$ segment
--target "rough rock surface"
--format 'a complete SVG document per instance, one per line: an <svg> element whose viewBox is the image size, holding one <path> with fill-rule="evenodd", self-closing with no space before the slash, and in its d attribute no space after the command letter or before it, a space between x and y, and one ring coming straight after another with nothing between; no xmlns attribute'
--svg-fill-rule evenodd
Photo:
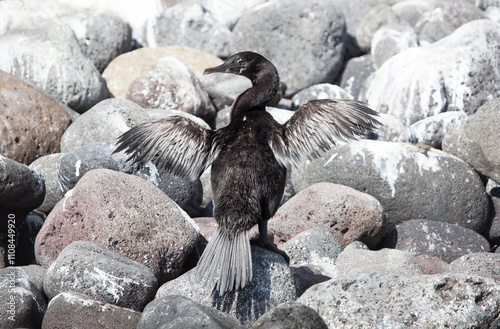
<svg viewBox="0 0 500 329"><path fill-rule="evenodd" d="M376 71L368 84L363 98L378 111L395 115L405 120L408 125L432 115L447 111L464 111L470 114L474 113L483 103L492 98L500 96L500 92L496 85L496 81L500 80L500 72L496 68L499 62L500 24L489 20L476 20L464 25L447 37L427 46L409 49L398 54L389 59ZM469 72L477 72L470 76Z"/></svg>
<svg viewBox="0 0 500 329"><path fill-rule="evenodd" d="M500 319L500 285L491 279L482 278L477 276L452 274L422 275L408 277L385 273L365 273L354 277L350 275L341 277L313 286L296 301L317 310L330 328L358 328L362 327L379 328L421 327L426 328L482 328L495 327Z"/></svg>
<svg viewBox="0 0 500 329"><path fill-rule="evenodd" d="M497 182L500 182L500 151L498 147L498 142L500 139L500 132L497 128L500 124L500 113L499 109L500 103L500 99L495 99L481 106L474 115L470 116L470 121L469 125L467 149L468 157L476 170Z"/></svg>
<svg viewBox="0 0 500 329"><path fill-rule="evenodd" d="M138 324L137 329L155 329L159 328L166 329L199 328L216 329L242 329L244 328L235 317L217 310L215 308L198 303L188 298L178 295L173 295L155 299L147 305Z"/></svg>
<svg viewBox="0 0 500 329"><path fill-rule="evenodd" d="M460 226L438 221L426 220L410 220L395 226L393 231L386 236L383 242L385 246L407 251L417 255L425 254L437 257L448 263L461 256L475 252L490 252L490 247L488 241L482 236L476 232Z"/></svg>
<svg viewBox="0 0 500 329"><path fill-rule="evenodd" d="M97 104L83 114L66 129L61 139L61 152L65 153L85 145L117 139L121 134L138 124L151 121L145 110L133 102L121 99L107 99Z"/></svg>
<svg viewBox="0 0 500 329"><path fill-rule="evenodd" d="M47 268L65 247L74 241L83 240L92 241L148 266L154 273L160 283L175 278L181 273L183 264L196 243L198 235L194 222L169 198L156 187L138 177L103 169L97 169L87 173L72 190L56 206L47 218L37 237L35 248L35 252L38 263Z"/></svg>
<svg viewBox="0 0 500 329"><path fill-rule="evenodd" d="M273 328L302 329L326 329L328 328L326 324L319 314L311 308L302 304L295 302L286 302L275 307L266 313L255 322L252 324L251 329L269 329Z"/></svg>
<svg viewBox="0 0 500 329"><path fill-rule="evenodd" d="M61 136L70 123L70 116L63 107L47 95L12 75L0 70L0 114L0 135L2 139L0 146L0 154L6 157L22 163L29 164L37 158L49 154L59 152Z"/></svg>
<svg viewBox="0 0 500 329"><path fill-rule="evenodd" d="M484 185L479 176L463 161L449 154L423 146L401 143L394 143L366 140L362 140L338 147L326 153L320 158L307 164L304 169L291 171L294 188L299 191L312 184L323 181L346 185L375 197L381 204L386 215L385 229L390 230L397 224L407 220L419 218L432 220L437 219L441 221L460 225L481 232L487 227L489 207Z"/></svg>
<svg viewBox="0 0 500 329"><path fill-rule="evenodd" d="M357 191L349 187L330 183L319 183L310 186L301 191L280 207L276 213L269 222L269 227L274 230L276 234L286 241L302 231L315 227L320 227L325 229L329 232L344 246L354 241L359 240L373 246L377 244L382 236L378 234L383 226L384 220L383 208L377 200L368 194Z"/></svg>
<svg viewBox="0 0 500 329"><path fill-rule="evenodd" d="M295 110L310 100L321 99L353 99L353 96L346 91L340 87L336 85L324 83L322 84L314 85L308 88L302 90L293 96L291 100L292 100L293 109Z"/></svg>
<svg viewBox="0 0 500 329"><path fill-rule="evenodd" d="M460 124L467 116L464 112L458 111L453 111L451 112L446 112L437 114L413 123L410 127L411 130L416 142L425 144L440 149L442 148L442 142L446 134L455 126Z"/></svg>
<svg viewBox="0 0 500 329"><path fill-rule="evenodd" d="M29 168L39 173L43 177L45 184L45 196L42 204L36 209L39 211L48 214L60 200L64 197L64 193L60 187L60 184L57 175L58 171L57 164L59 160L65 153L57 153L44 156L39 158L30 164Z"/></svg>
<svg viewBox="0 0 500 329"><path fill-rule="evenodd" d="M158 281L152 272L145 266L122 255L89 241L75 241L64 248L48 269L44 281L44 290L48 298L52 299L61 292L70 291L81 293L96 300L139 311L143 310L147 303L153 299L158 287Z"/></svg>
<svg viewBox="0 0 500 329"><path fill-rule="evenodd" d="M197 77L201 76L207 67L214 67L221 64L222 60L213 55L197 49L179 46L168 46L156 48L140 48L130 52L121 55L114 59L103 72L103 76L110 91L116 98L126 98L126 94L132 82L143 71L160 59L167 56L174 56L184 62Z"/></svg>
<svg viewBox="0 0 500 329"><path fill-rule="evenodd" d="M282 256L268 250L252 246L252 256L253 278L251 282L243 289L236 292L232 291L220 296L216 290L208 287L204 287L194 280L194 274L193 270L190 271L178 278L162 285L157 293L156 298L160 298L172 295L181 295L202 304L213 307L235 316L242 324L247 325L251 323L275 306L284 302L294 301L296 297L294 282L290 269ZM215 287L215 282L210 286Z"/></svg>
<svg viewBox="0 0 500 329"><path fill-rule="evenodd" d="M187 112L202 118L208 122L215 117L215 108L208 95L203 89L199 81L191 70L180 60L175 57L169 56L162 58L140 73L132 82L126 94L126 98L145 108L173 109Z"/></svg>
<svg viewBox="0 0 500 329"><path fill-rule="evenodd" d="M487 278L491 278L500 284L500 254L498 254L487 252L479 252L477 253L471 253L456 259L448 265L445 271L447 273L460 273L472 275L476 275Z"/></svg>
<svg viewBox="0 0 500 329"><path fill-rule="evenodd" d="M96 329L119 328L135 328L141 316L140 312L95 300L85 295L71 291L67 291L59 294L52 299L49 304L42 325L42 329L69 328L89 328Z"/></svg>
<svg viewBox="0 0 500 329"><path fill-rule="evenodd" d="M279 72L281 80L287 85L287 95L292 95L301 90L314 84L331 81L335 79L339 72L343 58L345 27L344 19L340 11L327 0L316 0L308 3L298 0L283 2L271 2L243 15L234 27L230 47L231 53L248 50L258 52L273 62ZM300 61L289 55L293 50ZM302 44L300 48L295 47L296 44Z"/></svg>

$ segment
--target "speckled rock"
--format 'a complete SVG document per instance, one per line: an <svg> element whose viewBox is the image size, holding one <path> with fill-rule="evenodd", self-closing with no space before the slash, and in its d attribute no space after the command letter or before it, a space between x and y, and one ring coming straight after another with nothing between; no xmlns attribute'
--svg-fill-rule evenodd
<svg viewBox="0 0 500 329"><path fill-rule="evenodd" d="M28 213L42 204L45 196L45 186L43 177L37 172L24 165L0 155L0 227L6 228L8 219L14 215L14 221L21 222Z"/></svg>
<svg viewBox="0 0 500 329"><path fill-rule="evenodd" d="M472 275L476 275L487 278L491 278L499 283L500 283L500 254L496 254L488 252L480 252L476 253L471 253L456 259L447 266L445 272L448 273L460 273Z"/></svg>
<svg viewBox="0 0 500 329"><path fill-rule="evenodd" d="M193 181L180 177L174 175L163 169L159 170L151 161L143 166L139 166L126 161L129 157L123 152L112 154L115 150L117 146L114 140L107 142L100 142L86 145L69 152L60 158L57 164L57 177L60 188L65 192L73 188L82 177L90 170L103 168L135 175L144 179L150 183L158 187L183 209L190 215L195 216L199 214L201 210L202 194L203 192L200 180Z"/></svg>
<svg viewBox="0 0 500 329"><path fill-rule="evenodd" d="M286 241L302 231L315 227L320 227L325 229L329 232L344 246L354 241L359 240L373 246L379 242L382 236L379 234L384 223L383 208L377 200L369 195L355 190L349 187L330 183L319 183L310 186L301 191L280 207L276 213L269 222L269 226L275 233Z"/></svg>
<svg viewBox="0 0 500 329"><path fill-rule="evenodd" d="M418 261L408 252L392 249L383 249L375 251L362 249L348 248L339 254L336 261L336 268L340 276L341 275L356 276L357 273L364 272L378 272L403 275L408 276L423 274L424 273Z"/></svg>
<svg viewBox="0 0 500 329"><path fill-rule="evenodd" d="M444 273L445 270L448 264L439 258L434 256L431 256L426 254L422 254L415 257L421 266L424 273L432 275L433 274L439 274Z"/></svg>
<svg viewBox="0 0 500 329"><path fill-rule="evenodd" d="M141 72L149 67L162 58L168 56L174 56L184 62L197 77L201 77L205 68L219 66L223 61L215 56L207 53L201 50L185 47L177 46L166 46L168 47L151 48L147 47L138 49L121 55L115 58L108 66L102 74L111 93L118 98L126 98L126 94L132 82Z"/></svg>
<svg viewBox="0 0 500 329"><path fill-rule="evenodd" d="M0 70L0 114L0 133L2 137L2 143L0 143L0 154L19 162L29 164L37 158L47 154L59 152L61 136L70 123L70 116L62 106L44 93L12 75Z"/></svg>
<svg viewBox="0 0 500 329"><path fill-rule="evenodd" d="M425 220L410 220L396 226L394 230L384 239L384 245L390 248L394 248L407 251L417 255L425 254L437 257L448 263L461 256L475 252L487 252L491 250L488 241L481 235L469 229L456 225L437 221Z"/></svg>
<svg viewBox="0 0 500 329"><path fill-rule="evenodd" d="M126 94L126 98L145 108L155 108L180 110L197 116L202 118L208 122L215 117L215 108L208 95L203 89L199 81L187 65L175 57L169 56L162 58L140 73L132 82Z"/></svg>
<svg viewBox="0 0 500 329"><path fill-rule="evenodd" d="M498 148L498 140L500 140L500 132L497 128L500 124L500 114L499 109L500 103L500 99L495 99L481 106L470 118L467 147L468 157L472 163L475 169L484 175L500 183L500 152Z"/></svg>
<svg viewBox="0 0 500 329"><path fill-rule="evenodd" d="M202 0L202 4L208 11L212 13L213 17L218 21L224 23L227 27L231 29L241 16L253 8L266 2L266 0L245 0L237 1L215 0Z"/></svg>
<svg viewBox="0 0 500 329"><path fill-rule="evenodd" d="M61 292L71 291L80 293L99 301L135 310L140 312L153 299L158 287L158 282L152 271L145 266L118 253L89 241L75 241L64 248L48 269L44 281L44 290L48 298L52 299Z"/></svg>
<svg viewBox="0 0 500 329"><path fill-rule="evenodd" d="M61 152L65 153L78 148L82 146L98 142L103 142L117 139L123 133L138 124L150 121L149 117L143 108L130 101L121 99L107 99L97 104L83 114L67 128L61 139Z"/></svg>
<svg viewBox="0 0 500 329"><path fill-rule="evenodd" d="M302 232L296 235L280 246L280 249L286 252L290 258L290 265L299 265L319 263L327 263L334 264L337 257L342 250L342 246L338 240L330 233L326 229L317 227Z"/></svg>
<svg viewBox="0 0 500 329"><path fill-rule="evenodd" d="M52 154L41 157L36 160L29 165L29 168L39 173L43 177L45 184L45 191L46 189L45 197L42 204L36 209L39 211L48 214L59 201L64 197L64 193L60 186L57 174L58 173L57 164L59 160L65 153L55 153L57 154Z"/></svg>
<svg viewBox="0 0 500 329"><path fill-rule="evenodd" d="M207 11L201 4L193 2L182 2L167 8L159 15L149 20L146 29L147 43L149 47L168 46L173 45L190 47L202 50L220 57L229 57L229 43L231 36L231 32L227 26L214 18L211 12Z"/></svg>
<svg viewBox="0 0 500 329"><path fill-rule="evenodd" d="M309 163L303 168L292 171L293 186L298 191L317 182L329 182L346 185L374 196L381 204L386 215L384 229L390 231L396 224L412 219L419 218L438 219L444 222L456 224L481 232L487 228L489 206L483 183L478 174L463 161L445 152L417 145L366 140L361 140L338 147L326 153L320 158Z"/></svg>
<svg viewBox="0 0 500 329"><path fill-rule="evenodd" d="M408 277L385 273L365 273L355 276L350 275L337 278L314 286L307 290L297 301L316 310L325 321L329 328L400 328L404 327L439 328L487 328L495 327L500 319L500 285L493 280L475 276L454 274L420 275Z"/></svg>
<svg viewBox="0 0 500 329"><path fill-rule="evenodd" d="M340 77L339 86L352 95L354 99L358 99L359 94L365 81L375 70L371 54L365 54L365 55L349 59L345 65L345 67Z"/></svg>
<svg viewBox="0 0 500 329"><path fill-rule="evenodd" d="M216 329L242 329L244 328L235 317L217 310L209 306L203 305L183 296L177 295L173 295L156 299L149 303L144 310L143 314L138 324L137 329L155 329L159 328L166 329L195 329L199 328Z"/></svg>
<svg viewBox="0 0 500 329"><path fill-rule="evenodd" d="M496 81L500 81L500 72L495 69L499 60L500 44L500 24L489 20L477 20L465 24L447 37L425 47L411 48L392 57L383 64L373 75L362 98L380 112L392 114L405 120L408 125L432 115L448 111L464 111L469 114L473 113L487 100L500 96L500 91L496 86ZM469 72L477 73L469 76Z"/></svg>
<svg viewBox="0 0 500 329"><path fill-rule="evenodd" d="M160 298L175 295L181 295L191 299L196 302L209 306L233 315L244 325L249 325L273 307L285 302L294 301L296 297L294 282L290 269L282 256L268 250L252 246L252 256L253 278L251 282L243 289L236 292L232 291L221 296L211 288L201 286L194 279L194 272L192 270L176 279L163 284L157 292L156 298Z"/></svg>
<svg viewBox="0 0 500 329"><path fill-rule="evenodd" d="M40 266L35 264L31 264L31 265L16 267L18 268L26 273L28 280L34 284L40 292L43 292L43 283L47 270L44 268Z"/></svg>
<svg viewBox="0 0 500 329"><path fill-rule="evenodd" d="M407 49L418 46L418 38L414 28L407 23L400 23L398 24L388 24L383 26L375 32L371 41L371 51L373 62L376 68L378 68L389 58Z"/></svg>
<svg viewBox="0 0 500 329"><path fill-rule="evenodd" d="M258 7L242 16L234 27L230 47L230 53L249 50L257 52L273 62L279 72L281 80L287 85L287 95L292 95L301 90L314 84L325 82L334 81L340 70L343 60L345 25L341 12L327 0L317 0L310 2L305 2L298 0L284 2L270 2L266 5ZM302 46L297 48L297 43ZM293 52L294 56L289 55Z"/></svg>
<svg viewBox="0 0 500 329"><path fill-rule="evenodd" d="M469 116L461 120L451 127L449 131L443 137L441 146L442 150L455 156L461 159L467 163L472 166L472 163L468 155L469 132L470 120L470 116Z"/></svg>
<svg viewBox="0 0 500 329"><path fill-rule="evenodd" d="M390 24L400 24L404 22L392 9L388 4L383 3L379 3L371 8L363 17L358 26L356 30L356 40L360 48L364 51L369 51L371 46L372 40L375 34L382 26Z"/></svg>
<svg viewBox="0 0 500 329"><path fill-rule="evenodd" d="M487 18L486 14L469 1L465 0L456 0L452 1L448 0L437 0L431 3L432 9L423 13L414 25L419 35L419 38L424 42L432 43L450 34L456 29L470 21L483 19Z"/></svg>
<svg viewBox="0 0 500 329"><path fill-rule="evenodd" d="M28 81L61 103L65 104L81 113L108 96L109 93L104 80L93 64L82 52L72 30L65 24L57 20L39 17L29 17L8 27L8 31L0 36L0 69L17 77Z"/></svg>
<svg viewBox="0 0 500 329"><path fill-rule="evenodd" d="M381 113L377 119L382 125L376 131L372 132L368 135L370 139L392 142L403 142L416 141L409 126L405 124L403 120L392 115L388 114Z"/></svg>
<svg viewBox="0 0 500 329"><path fill-rule="evenodd" d="M437 114L413 123L410 128L416 142L425 144L440 149L441 147L444 136L455 126L460 124L461 121L468 117L464 112L458 111L453 111L451 112L446 112Z"/></svg>
<svg viewBox="0 0 500 329"><path fill-rule="evenodd" d="M353 99L353 96L346 91L340 87L332 84L325 83L323 84L317 84L302 90L293 96L291 100L292 100L293 109L295 110L310 100L319 99Z"/></svg>
<svg viewBox="0 0 500 329"><path fill-rule="evenodd" d="M0 305L0 327L5 329L24 328L34 329L39 328L47 306L42 294L33 283L28 280L28 276L22 269L9 267L0 270L0 297L2 301Z"/></svg>
<svg viewBox="0 0 500 329"><path fill-rule="evenodd" d="M295 302L286 302L275 307L266 313L255 322L253 324L250 328L253 329L280 329L278 328L287 329L326 329L328 328L326 324L319 314L311 308L302 304Z"/></svg>
<svg viewBox="0 0 500 329"><path fill-rule="evenodd" d="M60 201L49 215L37 237L35 248L36 257L39 264L47 268L65 247L74 241L85 240L99 244L139 262L149 267L161 283L176 277L181 273L183 264L196 243L198 235L194 222L169 198L156 187L135 176L104 169L97 169L87 173L69 193Z"/></svg>
<svg viewBox="0 0 500 329"><path fill-rule="evenodd" d="M91 328L96 329L119 328L135 328L141 316L140 312L95 300L85 295L71 291L67 291L59 294L52 299L48 307L42 323L42 329L71 328Z"/></svg>

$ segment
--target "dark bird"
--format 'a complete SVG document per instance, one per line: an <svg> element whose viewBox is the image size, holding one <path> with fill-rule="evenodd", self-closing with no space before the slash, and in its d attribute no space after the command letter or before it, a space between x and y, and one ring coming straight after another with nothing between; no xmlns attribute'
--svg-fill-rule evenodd
<svg viewBox="0 0 500 329"><path fill-rule="evenodd" d="M221 295L230 290L242 288L252 280L251 252L248 231L258 223L260 236L255 242L259 245L282 255L289 262L288 256L269 241L267 235L267 223L277 210L284 191L287 168L300 165L307 159L311 160L320 156L321 152L329 150L336 139L347 140L374 130L379 123L375 118L378 114L361 103L353 100L313 100L300 107L286 123L281 126L266 110L266 106L277 93L279 82L278 72L273 64L261 55L251 52L242 52L231 56L220 66L206 69L204 74L223 72L246 76L254 85L239 95L232 105L229 125L214 131L206 129L186 118L174 117L135 126L119 138L117 152L124 150L131 155L128 160L142 164L152 160L159 168L165 168L175 174L196 180L210 164L214 206L214 215L218 228L210 240L198 263L195 275L198 281L213 282L217 277L217 288Z"/></svg>

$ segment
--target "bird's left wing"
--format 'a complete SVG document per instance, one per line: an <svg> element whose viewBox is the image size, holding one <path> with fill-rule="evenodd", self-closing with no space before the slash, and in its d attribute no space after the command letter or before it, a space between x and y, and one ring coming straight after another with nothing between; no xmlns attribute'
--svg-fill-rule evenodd
<svg viewBox="0 0 500 329"><path fill-rule="evenodd" d="M190 119L178 116L174 116L153 122L141 124L132 128L120 136L118 142L119 145L114 153L124 150L130 156L127 160L135 163L144 164L150 161L156 164L158 168L165 169L176 175L185 177L193 181L199 178L201 174L212 162L217 153L217 147L214 141L214 132L201 126Z"/></svg>
<svg viewBox="0 0 500 329"><path fill-rule="evenodd" d="M287 122L270 137L269 144L277 160L286 167L298 166L306 160L311 160L321 156L321 151L328 151L337 139L344 140L355 139L375 129L381 123L374 118L379 114L360 102L352 100L312 100L301 106Z"/></svg>

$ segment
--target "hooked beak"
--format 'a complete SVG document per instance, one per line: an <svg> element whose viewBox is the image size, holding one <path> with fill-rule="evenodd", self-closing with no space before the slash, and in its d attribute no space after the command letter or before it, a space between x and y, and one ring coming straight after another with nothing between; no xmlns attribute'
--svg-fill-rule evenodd
<svg viewBox="0 0 500 329"><path fill-rule="evenodd" d="M240 74L241 70L242 70L242 66L235 63L230 64L226 63L224 63L216 67L210 68L205 69L203 74L220 73L225 73Z"/></svg>

